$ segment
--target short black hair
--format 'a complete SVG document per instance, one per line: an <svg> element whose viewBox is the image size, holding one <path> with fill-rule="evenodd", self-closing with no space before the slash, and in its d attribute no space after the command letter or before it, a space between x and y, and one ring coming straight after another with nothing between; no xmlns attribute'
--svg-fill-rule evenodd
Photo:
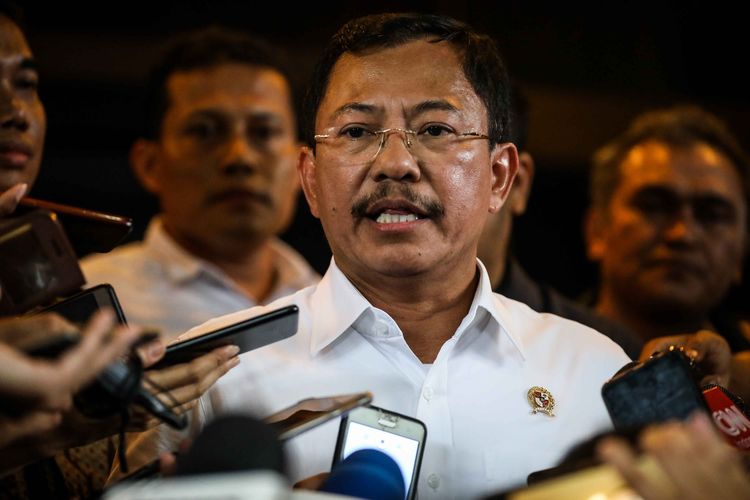
<svg viewBox="0 0 750 500"><path fill-rule="evenodd" d="M237 63L268 68L279 72L286 80L289 87L291 101L294 102L290 75L285 65L283 56L267 41L241 32L218 26L210 26L185 33L168 41L160 60L151 68L146 89L144 116L145 120L143 133L146 138L153 140L159 139L163 119L169 104L169 97L167 89L167 81L173 73L211 67L226 63Z"/></svg>
<svg viewBox="0 0 750 500"><path fill-rule="evenodd" d="M508 78L506 68L495 43L489 36L475 32L471 27L464 23L445 16L419 13L387 13L367 16L355 19L345 24L330 40L316 66L304 101L303 116L304 137L309 146L314 147L315 121L317 113L328 86L330 75L336 63L343 54L348 52L358 54L374 49L395 47L418 39L429 38L431 42L445 41L451 44L462 59L463 73L487 109L490 145L507 141L509 116Z"/></svg>
<svg viewBox="0 0 750 500"><path fill-rule="evenodd" d="M23 9L15 1L9 0L0 0L0 15L6 17L19 27L23 31L25 31Z"/></svg>
<svg viewBox="0 0 750 500"><path fill-rule="evenodd" d="M606 209L620 181L620 166L629 152L636 146L650 140L659 141L671 147L683 148L690 147L698 143L704 143L727 157L735 168L740 177L746 207L750 193L750 177L748 156L724 122L704 109L693 105L682 105L671 108L648 112L636 117L625 132L595 152L592 164L590 191L592 206L597 209Z"/></svg>

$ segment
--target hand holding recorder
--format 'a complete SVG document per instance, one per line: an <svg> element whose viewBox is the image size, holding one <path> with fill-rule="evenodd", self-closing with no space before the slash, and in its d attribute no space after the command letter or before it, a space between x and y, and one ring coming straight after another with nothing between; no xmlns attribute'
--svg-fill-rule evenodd
<svg viewBox="0 0 750 500"><path fill-rule="evenodd" d="M598 454L602 460L614 466L628 483L646 500L664 500L673 498L690 499L724 498L750 499L750 476L742 464L740 453L727 444L716 431L707 415L697 412L688 422L672 422L647 428L640 437L639 446L646 455L656 460L660 467L661 475L645 474L639 466L637 452L621 439L609 438L599 443Z"/></svg>
<svg viewBox="0 0 750 500"><path fill-rule="evenodd" d="M0 320L0 448L0 472L57 452L68 446L63 445L75 436L60 427L64 416L70 413L74 394L91 381L110 363L127 352L139 332L125 327L114 328L114 318L111 313L103 312L92 318L82 333L60 317L52 314ZM56 340L80 337L80 342L55 359L42 358L29 355L21 349L34 351L35 346L50 346Z"/></svg>

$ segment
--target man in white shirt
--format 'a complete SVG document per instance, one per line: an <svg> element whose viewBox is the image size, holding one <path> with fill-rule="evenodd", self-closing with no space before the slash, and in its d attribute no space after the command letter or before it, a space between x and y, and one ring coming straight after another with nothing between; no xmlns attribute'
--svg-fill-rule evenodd
<svg viewBox="0 0 750 500"><path fill-rule="evenodd" d="M301 256L275 236L289 225L300 186L294 168L299 152L290 85L277 56L265 43L240 33L214 27L190 33L173 41L152 71L148 89L146 135L134 143L130 160L141 183L160 200L161 214L150 223L144 242L131 244L104 255L89 257L81 263L88 283L110 282L114 287L128 319L136 324L158 327L170 339L211 318L271 301L316 282L319 278Z"/></svg>
<svg viewBox="0 0 750 500"><path fill-rule="evenodd" d="M475 256L486 215L501 209L519 164L515 145L506 142L508 119L506 72L493 41L461 23L444 17L420 14L388 14L361 18L346 24L330 42L316 70L306 103L308 143L297 166L312 213L320 218L335 258L320 283L263 307L218 318L188 333L186 337L291 303L300 307L299 332L292 338L244 355L241 366L220 381L201 402L193 423L195 428L218 413L237 411L273 412L306 397L372 390L376 405L423 420L428 430L418 489L420 498L472 498L523 483L530 472L553 466L573 444L611 425L599 393L602 384L629 359L617 345L588 327L548 314L539 314L522 304L493 293L486 270ZM329 469L337 429L335 421L293 439L289 445L294 481ZM142 436L130 456L174 448L177 436L165 432ZM548 412L535 411L532 389L537 387L554 401Z"/></svg>

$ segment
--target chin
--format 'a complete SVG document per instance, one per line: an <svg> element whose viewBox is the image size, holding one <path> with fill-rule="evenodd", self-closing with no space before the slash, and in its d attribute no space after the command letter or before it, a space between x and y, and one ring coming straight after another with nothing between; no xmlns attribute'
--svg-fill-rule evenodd
<svg viewBox="0 0 750 500"><path fill-rule="evenodd" d="M410 277L424 273L435 269L438 265L426 259L424 255L410 255L402 253L391 258L386 255L378 255L375 260L369 263L368 267L383 275L396 278L401 277Z"/></svg>

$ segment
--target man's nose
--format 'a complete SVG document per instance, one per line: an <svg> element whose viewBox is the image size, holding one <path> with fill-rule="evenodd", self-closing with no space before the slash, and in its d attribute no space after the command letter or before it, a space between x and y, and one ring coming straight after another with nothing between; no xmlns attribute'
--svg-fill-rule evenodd
<svg viewBox="0 0 750 500"><path fill-rule="evenodd" d="M0 128L6 129L11 128L15 128L24 131L28 128L29 124L26 116L26 112L22 103L17 97L12 90L8 88L8 84L2 83L0 86Z"/></svg>
<svg viewBox="0 0 750 500"><path fill-rule="evenodd" d="M371 170L371 174L376 181L379 181L388 179L392 180L416 182L421 178L421 168L417 160L413 155L413 144L409 145L410 141L410 137L403 133L396 132L384 135L382 145L379 150L372 163Z"/></svg>
<svg viewBox="0 0 750 500"><path fill-rule="evenodd" d="M258 166L261 154L244 133L234 133L229 137L224 149L221 164L224 171L230 174L249 174L255 171Z"/></svg>
<svg viewBox="0 0 750 500"><path fill-rule="evenodd" d="M700 222L696 217L693 208L688 204L683 204L673 215L665 229L665 236L668 241L683 243L691 243L696 241L702 229Z"/></svg>

